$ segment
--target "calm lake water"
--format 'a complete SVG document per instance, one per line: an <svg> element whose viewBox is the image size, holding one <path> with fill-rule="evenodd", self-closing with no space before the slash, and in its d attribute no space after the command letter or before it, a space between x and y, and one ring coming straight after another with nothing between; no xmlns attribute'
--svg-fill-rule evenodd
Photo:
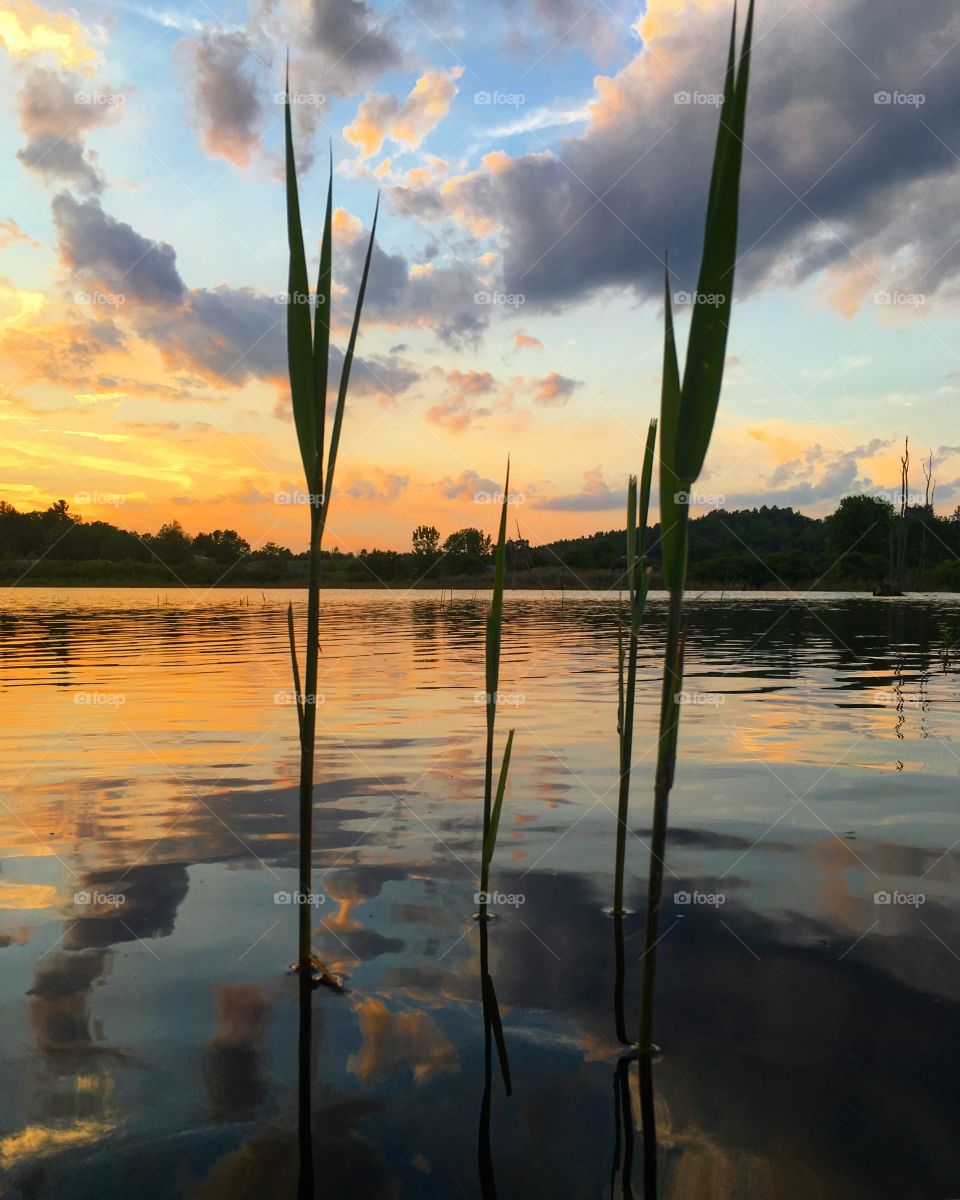
<svg viewBox="0 0 960 1200"><path fill-rule="evenodd" d="M0 686L3 692L0 823L0 1195L78 1200L295 1196L297 1168L297 980L285 972L296 951L296 854L298 749L285 627L286 592L7 591L0 603ZM690 601L687 690L667 857L652 1083L658 1194L664 1200L947 1200L960 1195L960 788L960 599L725 594ZM488 1107L475 894L479 869L483 758L483 595L326 592L318 720L315 949L346 987L313 993L313 1124L318 1196L425 1197L583 1198L642 1195L655 1139L642 1131L638 1070L615 1031L615 924L610 918L616 806L617 601L612 596L508 594L497 745L517 729L491 887L511 898L488 928L489 961L509 1057L513 1093L506 1097L495 1052ZM643 634L626 891L631 909L643 909L665 603L654 595ZM641 968L642 918L631 916L623 928L626 1024L635 1034Z"/></svg>

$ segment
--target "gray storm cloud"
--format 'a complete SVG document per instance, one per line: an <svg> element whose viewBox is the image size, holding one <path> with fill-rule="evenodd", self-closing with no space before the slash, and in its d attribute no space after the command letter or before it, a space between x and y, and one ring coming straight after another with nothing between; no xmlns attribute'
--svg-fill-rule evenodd
<svg viewBox="0 0 960 1200"><path fill-rule="evenodd" d="M195 110L205 148L209 153L221 156L244 166L258 145L265 114L264 99L255 74L256 58L249 36L242 32L209 32L197 40L184 43L180 51L187 59Z"/></svg>
<svg viewBox="0 0 960 1200"><path fill-rule="evenodd" d="M183 300L185 287L177 268L175 250L167 243L146 238L127 223L118 220L104 210L99 200L78 201L66 191L53 198L51 207L61 258L79 280L101 285L113 293L147 305L177 305Z"/></svg>
<svg viewBox="0 0 960 1200"><path fill-rule="evenodd" d="M68 184L87 194L99 194L106 184L94 153L85 147L85 135L118 119L123 99L121 94L94 87L70 72L45 68L33 68L27 74L17 96L21 127L28 141L16 154L22 164L48 182L58 185Z"/></svg>
<svg viewBox="0 0 960 1200"><path fill-rule="evenodd" d="M314 0L302 5L286 0L262 0L253 9L245 31L209 30L199 37L183 39L178 48L197 123L206 150L244 166L260 144L261 134L283 83L283 54L287 45L292 48L291 91L294 96L293 115L299 138L309 141L319 126L327 96L350 97L372 84L383 72L402 66L405 55L389 23L363 0ZM312 154L304 148L300 153L301 169L312 163Z"/></svg>
<svg viewBox="0 0 960 1200"><path fill-rule="evenodd" d="M898 0L824 0L816 7L773 0L760 8L746 142L741 230L740 295L763 286L792 286L824 268L862 269L864 292L897 283L928 292L955 287L960 266L960 210L953 201L960 179L960 88L956 68L960 13L953 0L931 0L908 9ZM669 251L678 287L693 289L702 240L707 182L719 114L708 98L721 89L730 10L723 4L707 14L694 9L611 80L601 83L591 126L582 134L476 170L444 191L422 186L393 189L394 199L427 221L493 219L500 228L504 290L525 295L527 305L556 311L603 289L629 288L643 299L660 295L663 252Z"/></svg>

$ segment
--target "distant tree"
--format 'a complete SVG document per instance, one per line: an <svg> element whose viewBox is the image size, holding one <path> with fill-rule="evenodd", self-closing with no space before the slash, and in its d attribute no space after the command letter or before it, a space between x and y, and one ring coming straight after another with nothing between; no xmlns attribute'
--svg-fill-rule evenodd
<svg viewBox="0 0 960 1200"><path fill-rule="evenodd" d="M268 562L280 564L292 560L293 556L291 551L286 547L272 541L268 541L262 546L254 552L254 556L264 562ZM334 553L337 552L335 548Z"/></svg>
<svg viewBox="0 0 960 1200"><path fill-rule="evenodd" d="M492 538L480 530L472 527L467 527L450 534L443 543L443 552L450 556L464 556L476 559L484 558L490 555L492 547Z"/></svg>
<svg viewBox="0 0 960 1200"><path fill-rule="evenodd" d="M855 549L859 554L886 556L888 552L891 523L893 516L893 505L888 501L877 496L859 495L844 497L836 511L826 519L826 548L833 564Z"/></svg>
<svg viewBox="0 0 960 1200"><path fill-rule="evenodd" d="M413 553L420 556L430 557L436 555L439 549L440 539L439 531L433 526L419 525L414 530L412 536Z"/></svg>
<svg viewBox="0 0 960 1200"><path fill-rule="evenodd" d="M199 533L193 540L192 547L195 554L212 559L223 565L233 565L250 553L250 544L234 530L218 530L207 533Z"/></svg>
<svg viewBox="0 0 960 1200"><path fill-rule="evenodd" d="M65 500L61 499L52 504L40 517L46 547L51 547L56 543L61 541L74 527L80 523L81 518L69 512L69 505Z"/></svg>
<svg viewBox="0 0 960 1200"><path fill-rule="evenodd" d="M72 522L79 522L80 517L70 513L68 501L61 499L52 503L46 511L46 515L50 517L52 521L61 523Z"/></svg>
<svg viewBox="0 0 960 1200"><path fill-rule="evenodd" d="M365 569L369 572L371 584L396 578L401 572L402 557L397 551L371 550L364 557Z"/></svg>
<svg viewBox="0 0 960 1200"><path fill-rule="evenodd" d="M442 544L443 555L438 560L439 570L444 574L451 576L470 576L484 573L488 570L491 559L492 543L491 538L480 530L472 527L467 527L451 533Z"/></svg>
<svg viewBox="0 0 960 1200"><path fill-rule="evenodd" d="M158 558L166 565L183 563L189 559L193 552L192 542L177 519L161 526L157 534L149 537L148 543Z"/></svg>

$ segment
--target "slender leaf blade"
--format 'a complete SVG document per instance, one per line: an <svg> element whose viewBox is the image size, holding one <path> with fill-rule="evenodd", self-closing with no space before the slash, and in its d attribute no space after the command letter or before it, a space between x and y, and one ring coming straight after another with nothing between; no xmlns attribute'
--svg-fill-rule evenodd
<svg viewBox="0 0 960 1200"><path fill-rule="evenodd" d="M328 382L332 295L331 291L332 271L332 194L333 172L331 147L330 168L316 294L314 322L313 357L315 400L316 449L312 490L319 491L323 486L323 463L327 388Z"/></svg>
<svg viewBox="0 0 960 1200"><path fill-rule="evenodd" d="M378 193L370 235L357 297L356 307L347 349L344 356L328 456L322 508L322 526L325 526L327 513L331 496L348 387L368 279L374 244L379 210L380 197Z"/></svg>
<svg viewBox="0 0 960 1200"><path fill-rule="evenodd" d="M686 519L685 506L677 498L680 493L680 483L676 468L676 449L681 392L673 318L669 268L665 272L665 288L664 307L665 321L660 422L660 505L662 566L665 583L668 589L682 588L685 574L685 564L682 553L681 522Z"/></svg>
<svg viewBox="0 0 960 1200"><path fill-rule="evenodd" d="M495 556L493 597L487 619L486 646L487 733L492 734L499 678L500 651L502 632L504 579L505 575L505 549L509 491L510 465L508 457L506 477Z"/></svg>
<svg viewBox="0 0 960 1200"><path fill-rule="evenodd" d="M636 475L630 475L628 481L627 510L627 529L626 534L627 544L626 555L629 595L629 606L632 614L635 600L635 580L637 560L637 479Z"/></svg>
<svg viewBox="0 0 960 1200"><path fill-rule="evenodd" d="M303 702L299 668L296 650L293 611L292 603L289 603L287 613L288 634L291 657L293 678L294 682L298 722L302 735L303 717Z"/></svg>
<svg viewBox="0 0 960 1200"><path fill-rule="evenodd" d="M639 516L638 523L640 542L640 558L644 557L645 551L645 535L648 522L653 468L655 456L655 447L658 425L658 418L652 418L649 424L640 481L639 504Z"/></svg>
<svg viewBox="0 0 960 1200"><path fill-rule="evenodd" d="M683 378L678 422L685 436L676 445L675 471L680 481L689 486L701 473L714 425L723 378L735 269L739 217L740 183L755 0L750 1L741 57L732 89L724 104L715 151L714 178L709 199L703 253Z"/></svg>
<svg viewBox="0 0 960 1200"><path fill-rule="evenodd" d="M489 865L492 861L495 848L500 817L507 779L514 735L515 730L510 730L507 739L497 785L488 832L484 841L482 855L484 864Z"/></svg>
<svg viewBox="0 0 960 1200"><path fill-rule="evenodd" d="M640 481L638 525L638 546L635 566L633 590L634 594L631 616L631 634L636 637L642 620L650 579L645 559L646 545L646 532L648 520L656 437L658 425L657 418L652 418L649 424Z"/></svg>
<svg viewBox="0 0 960 1200"><path fill-rule="evenodd" d="M288 63L285 96L285 152L287 228L289 255L287 330L288 367L294 420L308 489L313 488L316 453L316 427L314 407L314 378L311 321L309 303L309 288L301 220L292 129Z"/></svg>

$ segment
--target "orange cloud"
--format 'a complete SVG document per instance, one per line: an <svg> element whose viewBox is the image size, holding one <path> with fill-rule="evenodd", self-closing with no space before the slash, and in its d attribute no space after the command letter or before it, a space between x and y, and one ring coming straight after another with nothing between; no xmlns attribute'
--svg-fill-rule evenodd
<svg viewBox="0 0 960 1200"><path fill-rule="evenodd" d="M23 231L13 218L8 217L0 221L0 249L4 248L17 242L25 242L35 249L41 248L41 243Z"/></svg>
<svg viewBox="0 0 960 1200"><path fill-rule="evenodd" d="M458 90L456 82L462 74L462 68L456 67L447 72L430 70L420 77L407 97L402 101L392 94L373 93L364 99L352 124L344 128L344 138L360 147L362 159L377 154L387 139L408 150L416 149L446 115Z"/></svg>
<svg viewBox="0 0 960 1200"><path fill-rule="evenodd" d="M493 375L489 372L470 369L464 372L458 369L454 369L447 372L446 381L458 391L464 394L473 395L487 394L493 390L494 386Z"/></svg>
<svg viewBox="0 0 960 1200"><path fill-rule="evenodd" d="M706 12L719 8L729 8L728 0L648 0L645 12L635 26L644 42L648 43L655 39L668 36L691 18L691 10Z"/></svg>
<svg viewBox="0 0 960 1200"><path fill-rule="evenodd" d="M544 348L541 340L535 337L521 331L516 333L514 337L514 348L518 350L525 349L541 350Z"/></svg>
<svg viewBox="0 0 960 1200"><path fill-rule="evenodd" d="M554 371L534 383L536 389L533 399L534 403L546 407L559 407L565 405L577 389L582 386L581 381L563 376Z"/></svg>
<svg viewBox="0 0 960 1200"><path fill-rule="evenodd" d="M62 13L53 13L28 0L7 0L0 12L0 43L13 57L27 57L46 53L54 55L59 66L76 68L91 75L98 55L86 42L87 32L70 17Z"/></svg>
<svg viewBox="0 0 960 1200"><path fill-rule="evenodd" d="M353 244L360 236L362 232L362 224L359 218L350 213L341 206L334 210L332 221L332 229L334 238L348 245Z"/></svg>
<svg viewBox="0 0 960 1200"><path fill-rule="evenodd" d="M344 492L355 500L365 503L386 504L396 501L409 485L409 475L385 471L378 466L368 470L352 470L340 487Z"/></svg>
<svg viewBox="0 0 960 1200"><path fill-rule="evenodd" d="M827 304L831 310L848 320L853 319L859 312L865 299L876 291L877 271L868 263L862 263L852 269L846 267L830 269L827 273L827 284L830 289L827 295Z"/></svg>

